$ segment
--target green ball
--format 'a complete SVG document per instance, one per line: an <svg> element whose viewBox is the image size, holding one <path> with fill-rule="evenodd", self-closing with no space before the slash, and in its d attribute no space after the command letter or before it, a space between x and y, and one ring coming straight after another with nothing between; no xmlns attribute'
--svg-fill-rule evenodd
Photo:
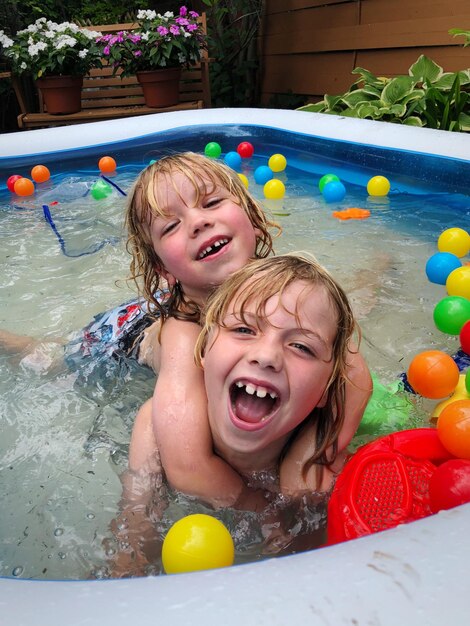
<svg viewBox="0 0 470 626"><path fill-rule="evenodd" d="M470 300L460 296L448 296L441 300L435 307L433 315L434 321L436 326L441 332L453 335L458 335L462 327L470 318Z"/></svg>
<svg viewBox="0 0 470 626"><path fill-rule="evenodd" d="M323 189L326 184L333 181L340 181L339 177L337 175L333 174L329 173L331 174L325 174L320 180L318 185L320 192L323 192Z"/></svg>
<svg viewBox="0 0 470 626"><path fill-rule="evenodd" d="M95 182L91 188L90 192L93 198L97 200L103 199L110 195L113 191L112 186L105 181L100 179Z"/></svg>
<svg viewBox="0 0 470 626"><path fill-rule="evenodd" d="M220 145L216 142L209 142L205 147L204 152L207 157L213 158L217 158L221 155L222 149Z"/></svg>
<svg viewBox="0 0 470 626"><path fill-rule="evenodd" d="M466 373L465 378L465 383L466 389L468 394L470 394L470 368L469 368Z"/></svg>

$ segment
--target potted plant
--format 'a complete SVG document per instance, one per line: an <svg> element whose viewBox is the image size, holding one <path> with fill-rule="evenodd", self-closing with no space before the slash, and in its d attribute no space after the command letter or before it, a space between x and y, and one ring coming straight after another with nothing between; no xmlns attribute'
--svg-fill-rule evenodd
<svg viewBox="0 0 470 626"><path fill-rule="evenodd" d="M115 73L120 71L121 77L136 75L142 86L146 103L148 107L157 107L172 106L179 101L179 84L182 67L188 67L198 62L206 45L205 35L198 20L199 16L195 11L190 11L183 5L176 17L173 12L169 11L162 15L152 10L139 10L137 14L138 27L132 31L121 31L117 33L102 36L97 40L102 46L103 57L113 66Z"/></svg>
<svg viewBox="0 0 470 626"><path fill-rule="evenodd" d="M72 23L66 22L59 24L40 17L34 24L29 25L26 29L18 31L12 39L0 30L0 43L3 48L3 54L9 60L14 74L31 73L41 91L47 111L56 114L71 113L81 110L81 90L84 75L92 68L101 66L101 51L95 41L102 33L81 28Z"/></svg>

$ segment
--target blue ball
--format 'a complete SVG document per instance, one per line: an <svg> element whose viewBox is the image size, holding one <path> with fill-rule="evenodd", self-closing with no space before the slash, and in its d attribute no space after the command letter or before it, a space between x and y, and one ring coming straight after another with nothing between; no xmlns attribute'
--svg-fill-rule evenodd
<svg viewBox="0 0 470 626"><path fill-rule="evenodd" d="M338 202L343 200L345 196L346 192L345 186L339 181L331 181L326 184L323 188L323 196L326 202Z"/></svg>
<svg viewBox="0 0 470 626"><path fill-rule="evenodd" d="M239 170L241 167L242 162L242 158L238 153L234 151L230 151L225 155L224 159L224 163L228 166L235 170Z"/></svg>
<svg viewBox="0 0 470 626"><path fill-rule="evenodd" d="M442 285L445 285L447 278L452 271L462 266L462 262L460 260L455 254L447 252L437 252L428 259L425 270L427 277L430 282Z"/></svg>
<svg viewBox="0 0 470 626"><path fill-rule="evenodd" d="M260 166L256 168L254 174L255 182L258 184L263 185L273 178L274 175L272 170L267 166Z"/></svg>

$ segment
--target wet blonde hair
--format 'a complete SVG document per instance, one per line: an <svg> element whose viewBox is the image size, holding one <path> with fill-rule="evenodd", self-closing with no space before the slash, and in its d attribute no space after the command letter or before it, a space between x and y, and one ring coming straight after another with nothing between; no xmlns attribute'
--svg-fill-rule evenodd
<svg viewBox="0 0 470 626"><path fill-rule="evenodd" d="M212 332L223 326L229 307L233 307L237 315L246 324L245 311L249 305L255 303L255 317L267 322L266 307L268 300L274 296L281 298L284 292L291 284L299 281L307 283L306 289L321 286L326 290L337 317L337 333L333 343L333 369L326 388L326 401L324 407L314 408L305 421L314 417L316 424L316 449L314 455L307 461L302 470L304 477L313 464L327 465L334 461L337 453L338 436L344 421L345 389L347 378L347 359L350 339L356 329L359 334L347 296L343 290L327 271L313 257L296 253L254 261L236 272L217 289L208 300L204 313L204 323L195 348L196 361L200 366L206 349L210 350L210 342L216 340ZM296 302L294 315L299 321L299 310L302 306L303 297ZM290 442L302 426L301 424L292 434ZM332 454L327 456L327 451L331 446Z"/></svg>
<svg viewBox="0 0 470 626"><path fill-rule="evenodd" d="M170 314L185 320L200 321L200 306L186 300L179 280L170 290L170 297L164 310L155 297L157 290L167 286L162 276L165 269L160 258L154 249L150 235L150 226L154 217L168 217L158 201L157 185L162 176L167 181L173 181L173 175L178 172L185 176L192 184L196 193L196 201L203 194L212 193L216 186L221 186L231 194L246 213L254 229L258 229L254 258L264 258L273 252L273 238L270 232L271 228L280 232L280 226L267 218L262 207L248 192L236 172L220 162L192 152L186 152L163 157L143 170L137 179L128 198L125 221L128 232L127 250L131 254L130 279L135 281L139 290L152 307L157 309L164 319ZM173 183L174 190L179 194L179 188Z"/></svg>

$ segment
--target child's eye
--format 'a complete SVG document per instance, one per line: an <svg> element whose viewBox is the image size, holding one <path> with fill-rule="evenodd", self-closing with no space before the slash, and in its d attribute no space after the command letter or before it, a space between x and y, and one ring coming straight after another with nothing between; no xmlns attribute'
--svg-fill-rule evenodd
<svg viewBox="0 0 470 626"><path fill-rule="evenodd" d="M232 329L232 332L236 334L249 335L254 334L253 330L246 326L237 326Z"/></svg>
<svg viewBox="0 0 470 626"><path fill-rule="evenodd" d="M177 221L173 221L168 223L162 228L162 235L164 235L170 232L177 226L178 222Z"/></svg>
<svg viewBox="0 0 470 626"><path fill-rule="evenodd" d="M291 346L303 353L308 354L306 355L314 356L314 354L313 350L304 344L295 342L291 344Z"/></svg>
<svg viewBox="0 0 470 626"><path fill-rule="evenodd" d="M205 208L213 208L219 204L222 200L222 198L216 197L215 198L211 198L206 200L204 204Z"/></svg>

